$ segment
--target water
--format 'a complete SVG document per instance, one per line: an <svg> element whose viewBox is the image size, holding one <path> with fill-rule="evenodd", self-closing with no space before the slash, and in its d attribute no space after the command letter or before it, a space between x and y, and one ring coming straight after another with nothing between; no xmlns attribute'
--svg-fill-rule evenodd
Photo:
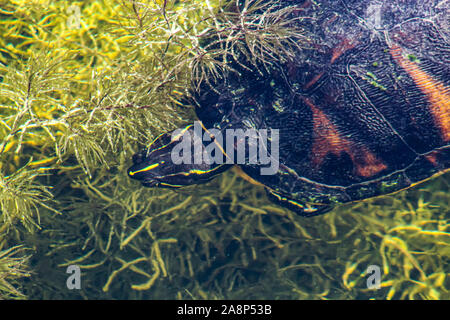
<svg viewBox="0 0 450 320"><path fill-rule="evenodd" d="M294 13L302 17L293 29L284 29L279 20L271 20L270 9L265 24L258 25L261 10L248 9L247 31L236 27L236 14L217 16L218 1L158 2L161 6L126 3L125 7L113 1L86 1L81 5L45 0L9 3L2 10L2 31L0 111L0 268L0 274L14 289L0 289L0 298L64 299L449 299L449 173L399 193L340 205L323 215L307 219L268 199L263 186L251 184L232 168L209 182L176 189L145 188L126 175L134 153L162 133L190 124L197 118L185 97L200 82L200 98L208 113L198 113L207 127L227 128L213 109L234 112L226 117L232 124L261 124L280 128L280 158L310 179L330 185L358 184L410 159L407 150L399 149L395 136L381 136L389 130L381 125L360 136L362 114L372 121L369 105L357 105L361 95L355 95L348 83L356 83L394 127L413 132L405 137L407 145L426 149L447 139L448 97L445 91L449 78L441 49L448 45L443 3L415 1L390 17L391 3L355 1L347 5L357 16L344 23L332 14L349 8L328 6L328 2L288 1L304 8ZM389 27L406 52L400 56L372 47L358 51L359 42L369 39L378 45L384 41L382 29ZM411 18L419 13L433 18L441 39L434 39L435 29L422 39L425 22L404 24L407 34L398 32L392 19ZM353 128L338 138L360 139L358 145L342 143L337 153L332 125ZM433 172L432 160L448 164L444 152L414 170L428 176ZM411 99L410 109L397 119L393 107L400 97ZM411 121L405 116L432 100L434 108ZM432 89L417 90L415 76L431 76ZM235 57L262 68L256 73L232 62ZM232 66L241 71L242 76L222 80ZM333 97L341 97L344 102L332 113ZM311 52L313 35L325 40ZM391 94L395 84L409 89L398 95ZM330 192L311 192L321 200L330 198ZM242 46L243 36L257 45L251 49ZM273 44L287 31L291 31L281 46ZM340 72L320 75L324 65ZM298 64L289 64L289 52L296 54ZM425 53L432 39L439 42L435 49ZM312 148L318 157L314 169L310 157ZM296 181L287 180L288 186L298 193ZM397 56L398 67L386 73ZM213 42L216 33L223 35L222 42ZM377 144L390 148L388 153L376 148ZM273 187L277 183L263 178L264 183ZM386 189L375 188L377 195ZM259 176L250 170L253 179Z"/></svg>

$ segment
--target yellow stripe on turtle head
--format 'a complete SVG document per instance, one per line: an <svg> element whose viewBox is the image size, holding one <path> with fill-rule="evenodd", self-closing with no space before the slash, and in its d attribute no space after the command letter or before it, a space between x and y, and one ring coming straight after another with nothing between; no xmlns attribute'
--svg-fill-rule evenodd
<svg viewBox="0 0 450 320"><path fill-rule="evenodd" d="M181 130L179 134L172 137L172 141L170 142L176 141L186 133L186 131L190 129L190 128L194 125L190 124L188 125L182 130Z"/></svg>
<svg viewBox="0 0 450 320"><path fill-rule="evenodd" d="M165 187L176 188L180 188L185 186L182 185L177 185L168 183L160 182L159 185Z"/></svg>
<svg viewBox="0 0 450 320"><path fill-rule="evenodd" d="M192 124L191 124L187 126L177 135L173 136L170 142L157 148L151 149L151 148L159 138L165 134L166 133L163 133L159 135L150 142L147 147L148 148L153 152L164 149L165 148L169 146L174 142L176 141L185 134L186 131L191 127L192 127Z"/></svg>
<svg viewBox="0 0 450 320"><path fill-rule="evenodd" d="M212 168L212 169L203 170L199 169L192 169L188 171L183 172L179 172L166 175L166 177L175 177L180 175L185 176L189 176L193 174L197 175L201 175L210 173L214 172L223 166L223 164L218 166Z"/></svg>
<svg viewBox="0 0 450 320"><path fill-rule="evenodd" d="M157 167L161 164L165 162L163 161L160 163L155 163L141 169L136 171L130 171L129 174L131 176L135 175L136 173L145 172L149 171Z"/></svg>
<svg viewBox="0 0 450 320"><path fill-rule="evenodd" d="M164 133L163 133L160 134L152 140L148 146L149 149L163 134L164 136Z"/></svg>

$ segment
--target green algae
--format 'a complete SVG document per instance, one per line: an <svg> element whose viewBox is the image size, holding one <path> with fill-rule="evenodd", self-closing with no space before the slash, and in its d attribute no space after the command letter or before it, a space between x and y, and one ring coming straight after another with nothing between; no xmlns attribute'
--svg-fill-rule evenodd
<svg viewBox="0 0 450 320"><path fill-rule="evenodd" d="M450 231L448 174L407 191L340 207L325 215L306 220L269 202L262 187L250 185L231 171L207 184L174 191L143 188L125 175L132 154L158 134L172 129L192 119L192 109L180 101L192 79L219 77L226 68L229 51L259 58L265 63L285 54L286 40L295 32L277 24L266 25L270 37L250 23L247 34L231 27L235 18L219 9L231 5L222 1L87 1L76 4L80 10L79 25L67 22L76 11L66 1L8 1L0 10L2 16L0 106L0 298L63 299L450 299L449 287ZM82 269L82 290L67 290L65 269L74 263ZM382 271L381 289L368 290L366 270L369 265L379 265ZM199 39L214 31L222 33L229 32L211 53ZM245 38L248 50L238 40ZM265 47L274 53L268 57Z"/></svg>

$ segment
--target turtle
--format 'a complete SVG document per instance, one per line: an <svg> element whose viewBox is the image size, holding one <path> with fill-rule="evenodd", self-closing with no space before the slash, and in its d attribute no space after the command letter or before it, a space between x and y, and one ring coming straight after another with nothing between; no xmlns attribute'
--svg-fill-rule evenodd
<svg viewBox="0 0 450 320"><path fill-rule="evenodd" d="M188 185L206 182L231 167L238 167L248 180L264 187L270 200L303 216L314 216L328 211L340 204L358 201L403 190L449 170L450 164L450 86L449 1L431 0L391 0L387 1L355 0L345 1L329 0L275 1L280 7L297 6L292 14L312 19L295 19L307 35L307 45L294 50L293 58L249 67L245 58L229 59L233 69L223 77L200 84L193 94L199 125L190 124L173 132L163 133L133 157L133 163L127 174L147 187L179 188ZM266 150L277 163L274 174L263 174L261 169L268 166L248 153L252 146L250 135L231 141L232 148L227 148L222 138L229 130L241 130L246 132L278 132L262 144L263 139L257 139L259 150ZM237 164L228 162L230 150L237 152L238 146L247 146L243 161ZM201 146L190 153L195 147L179 150L182 143L197 143ZM192 161L173 162L174 153ZM193 160L199 153L212 155L200 161ZM276 158L271 151L276 142L277 146ZM206 145L205 139L213 142Z"/></svg>

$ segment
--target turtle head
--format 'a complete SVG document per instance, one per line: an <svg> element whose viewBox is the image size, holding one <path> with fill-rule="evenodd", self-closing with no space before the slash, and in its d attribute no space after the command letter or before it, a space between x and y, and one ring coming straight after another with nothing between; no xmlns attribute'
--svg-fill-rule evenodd
<svg viewBox="0 0 450 320"><path fill-rule="evenodd" d="M133 156L133 164L128 170L128 174L131 178L139 180L145 187L154 187L177 188L193 184L197 184L206 182L210 180L219 173L227 169L231 165L213 163L203 158L205 147L202 141L195 138L194 125L188 125L187 127L159 135L148 147L143 149Z"/></svg>

